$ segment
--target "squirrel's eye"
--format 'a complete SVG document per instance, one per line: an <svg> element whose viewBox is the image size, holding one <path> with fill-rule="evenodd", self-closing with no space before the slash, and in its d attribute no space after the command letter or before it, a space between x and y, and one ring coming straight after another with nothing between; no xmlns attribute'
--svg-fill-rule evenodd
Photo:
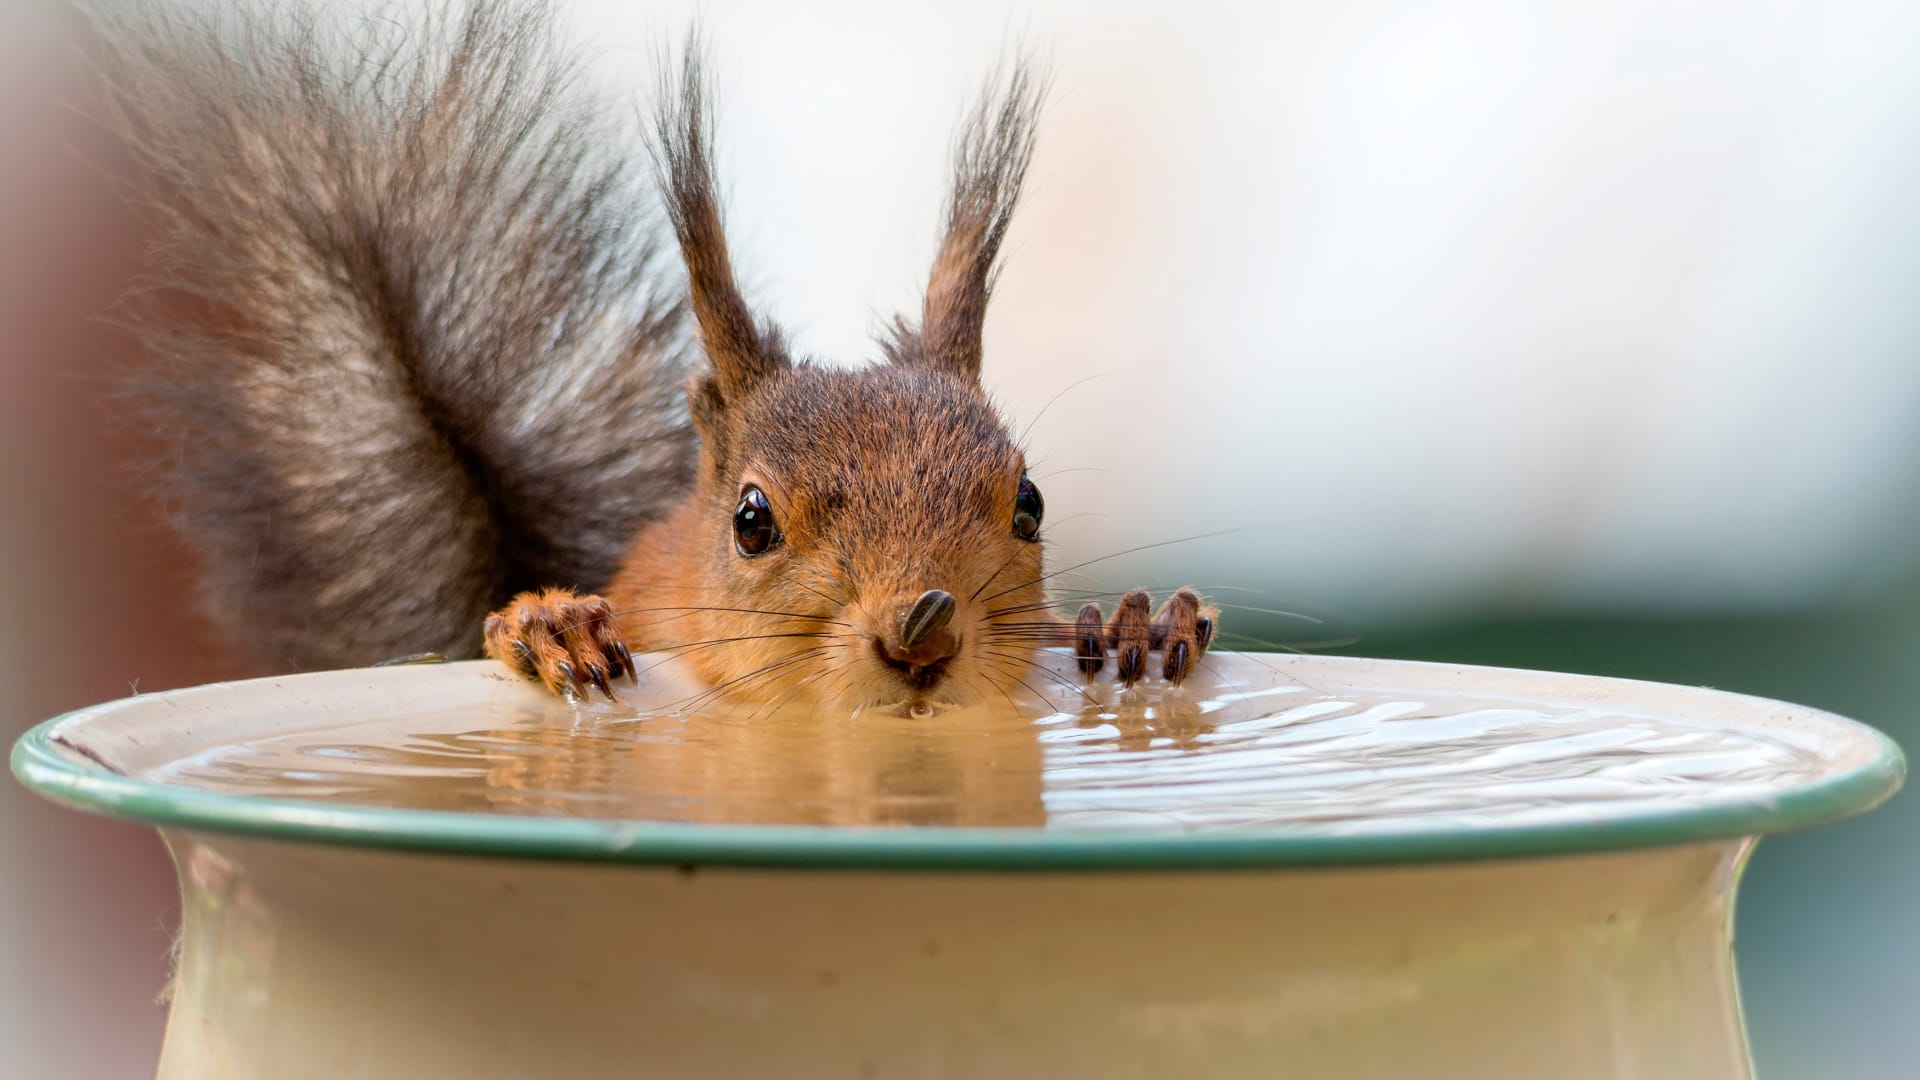
<svg viewBox="0 0 1920 1080"><path fill-rule="evenodd" d="M749 557L760 555L776 544L779 538L767 497L759 488L750 486L744 489L734 517L736 547L741 555Z"/></svg>
<svg viewBox="0 0 1920 1080"><path fill-rule="evenodd" d="M1029 478L1022 476L1014 505L1013 532L1016 537L1028 541L1037 540L1044 510L1044 502L1038 489Z"/></svg>

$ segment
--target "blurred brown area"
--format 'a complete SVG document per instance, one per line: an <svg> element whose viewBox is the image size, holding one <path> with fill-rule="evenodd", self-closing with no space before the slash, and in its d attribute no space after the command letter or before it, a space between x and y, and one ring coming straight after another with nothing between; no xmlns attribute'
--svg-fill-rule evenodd
<svg viewBox="0 0 1920 1080"><path fill-rule="evenodd" d="M140 221L110 179L128 168L104 132L86 118L79 17L47 3L15 3L0 9L0 500L0 656L0 694L8 743L29 725L70 709L122 696L231 677L242 672L215 647L214 635L190 615L188 565L132 464L161 451L161 444L130 425L114 385L139 357L129 338L109 322L110 309L140 272ZM151 830L63 811L9 783L0 785L0 1038L8 1075L46 1080L151 1076L165 1013L158 1002L178 902L165 853Z"/></svg>

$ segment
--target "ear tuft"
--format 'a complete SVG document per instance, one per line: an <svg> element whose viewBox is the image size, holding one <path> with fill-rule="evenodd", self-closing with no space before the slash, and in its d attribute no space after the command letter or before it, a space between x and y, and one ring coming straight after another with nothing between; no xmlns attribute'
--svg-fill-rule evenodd
<svg viewBox="0 0 1920 1080"><path fill-rule="evenodd" d="M712 174L713 136L700 38L697 33L689 37L676 75L673 64L664 64L650 148L666 210L681 249L689 281L689 297L704 346L717 378L716 391L722 399L736 399L759 381L789 366L779 334L770 327L762 326L747 305L736 284L722 224L719 200Z"/></svg>
<svg viewBox="0 0 1920 1080"><path fill-rule="evenodd" d="M1019 58L1005 76L997 74L961 128L955 143L953 185L946 208L945 235L932 269L918 329L899 319L883 348L891 362L923 364L975 379L981 370L981 340L986 308L997 273L997 256L1011 220L1034 149L1037 123L1048 83L1029 58Z"/></svg>

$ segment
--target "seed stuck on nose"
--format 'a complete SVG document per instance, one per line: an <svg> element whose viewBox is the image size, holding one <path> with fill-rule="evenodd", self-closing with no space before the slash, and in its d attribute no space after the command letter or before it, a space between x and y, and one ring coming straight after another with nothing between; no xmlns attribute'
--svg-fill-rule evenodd
<svg viewBox="0 0 1920 1080"><path fill-rule="evenodd" d="M904 618L901 635L901 646L911 649L947 625L954 613L957 603L954 597L945 591L934 589L921 594Z"/></svg>
<svg viewBox="0 0 1920 1080"><path fill-rule="evenodd" d="M872 640L878 660L898 672L914 690L923 692L940 683L961 645L950 625L957 605L953 597L942 590L929 590L918 597L899 621L897 634L877 633Z"/></svg>

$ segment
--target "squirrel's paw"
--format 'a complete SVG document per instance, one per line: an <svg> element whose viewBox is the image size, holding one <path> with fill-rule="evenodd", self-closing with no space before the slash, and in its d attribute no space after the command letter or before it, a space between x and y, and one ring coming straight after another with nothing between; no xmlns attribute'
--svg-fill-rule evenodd
<svg viewBox="0 0 1920 1080"><path fill-rule="evenodd" d="M1135 590L1123 596L1111 620L1105 620L1098 604L1089 603L1080 610L1074 632L1076 659L1082 672L1091 678L1103 668L1108 651L1115 653L1119 681L1128 688L1146 676L1149 653L1157 650L1163 654L1162 675L1176 686L1193 670L1211 642L1218 610L1189 589L1181 589L1168 599L1157 615L1151 615L1151 597L1145 590Z"/></svg>
<svg viewBox="0 0 1920 1080"><path fill-rule="evenodd" d="M521 593L507 607L487 617L484 631L485 653L569 700L578 700L590 686L598 687L611 701L615 698L609 680L624 675L637 682L633 658L621 637L609 603L599 596L578 596L567 590L552 589L541 593Z"/></svg>

